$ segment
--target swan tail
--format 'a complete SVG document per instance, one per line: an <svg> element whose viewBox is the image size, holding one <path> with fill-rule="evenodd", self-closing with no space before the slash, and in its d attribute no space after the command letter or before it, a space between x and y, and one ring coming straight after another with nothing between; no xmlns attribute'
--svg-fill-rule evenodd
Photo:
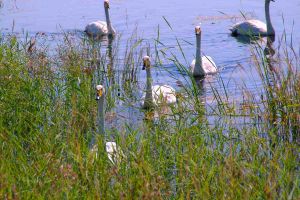
<svg viewBox="0 0 300 200"><path fill-rule="evenodd" d="M235 37L238 36L238 32L237 29L232 29L234 28L230 29L231 33L231 35Z"/></svg>

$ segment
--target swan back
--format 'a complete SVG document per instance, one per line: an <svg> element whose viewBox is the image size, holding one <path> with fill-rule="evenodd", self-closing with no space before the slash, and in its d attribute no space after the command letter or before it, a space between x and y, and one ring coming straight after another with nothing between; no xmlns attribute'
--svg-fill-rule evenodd
<svg viewBox="0 0 300 200"><path fill-rule="evenodd" d="M85 28L85 32L86 32L88 36L95 38L96 37L103 36L108 34L108 31L106 22L102 21L94 21L96 22L92 22L88 24Z"/></svg>
<svg viewBox="0 0 300 200"><path fill-rule="evenodd" d="M206 75L217 73L217 67L215 63L212 58L213 57L207 56L202 56L202 66L205 72L205 74L208 74Z"/></svg>
<svg viewBox="0 0 300 200"><path fill-rule="evenodd" d="M233 35L245 35L252 36L250 35L256 36L260 36L258 35L264 36L262 35L267 35L267 25L263 22L258 20L252 19L253 20L248 20L241 22L238 23L233 26L231 30Z"/></svg>
<svg viewBox="0 0 300 200"><path fill-rule="evenodd" d="M176 93L174 88L168 85L156 85L152 87L152 92L153 100L156 105L161 104L172 104L176 103Z"/></svg>
<svg viewBox="0 0 300 200"><path fill-rule="evenodd" d="M117 151L117 147L116 142L106 142L106 152L111 154L112 153L116 152Z"/></svg>

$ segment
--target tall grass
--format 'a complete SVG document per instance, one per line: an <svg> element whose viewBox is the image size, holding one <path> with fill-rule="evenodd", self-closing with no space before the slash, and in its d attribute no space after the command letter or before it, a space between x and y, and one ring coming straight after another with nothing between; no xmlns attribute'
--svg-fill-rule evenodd
<svg viewBox="0 0 300 200"><path fill-rule="evenodd" d="M139 92L137 73L141 58L145 51L142 40L135 36L129 40L123 60L118 60L118 38L111 47L116 49L109 53L99 44L83 39L79 42L73 42L67 35L54 54L45 46L36 44L28 50L33 41L23 43L15 37L1 38L0 51L0 108L1 112L0 125L0 197L4 199L62 198L99 199L298 199L300 195L299 184L299 133L298 129L299 119L299 74L295 69L299 64L297 54L284 54L279 63L288 68L279 72L280 81L275 75L271 83L265 55L261 54L261 49L255 49L254 61L261 75L266 93L262 99L264 104L261 114L266 125L263 130L255 125L251 126L239 126L229 125L225 127L222 123L210 124L207 119L206 108L199 96L199 89L195 80L189 76L182 77L188 82L178 93L178 103L172 107L168 116L155 119L137 121L138 127L134 128L124 121L120 128L112 133L114 138L124 155L118 163L112 165L104 149L106 138L102 135L97 136L98 152L90 151L90 141L97 132L97 105L95 99L95 85L101 83L107 88L106 99L106 113L115 108L118 101L134 101L136 97L131 97ZM216 106L213 110L222 110L219 115L225 118L232 115L232 111L228 108L235 105L218 97L219 91L215 91ZM183 71L188 72L175 56L167 58ZM281 140L278 136L288 134L293 133L293 140ZM267 132L271 136L263 137L261 131ZM119 90L120 96L112 93ZM108 68L115 69L111 74ZM154 55L159 55L158 48ZM123 70L120 74L117 69Z"/></svg>
<svg viewBox="0 0 300 200"><path fill-rule="evenodd" d="M299 55L293 46L292 36L289 42L285 33L279 39L279 44L277 50L273 47L271 38L267 38L267 43L265 47L258 45L254 46L253 51L253 61L256 66L264 86L264 95L262 96L262 100L264 107L262 115L265 121L267 122L269 131L286 140L298 142L299 144L300 118L300 106L299 73Z"/></svg>

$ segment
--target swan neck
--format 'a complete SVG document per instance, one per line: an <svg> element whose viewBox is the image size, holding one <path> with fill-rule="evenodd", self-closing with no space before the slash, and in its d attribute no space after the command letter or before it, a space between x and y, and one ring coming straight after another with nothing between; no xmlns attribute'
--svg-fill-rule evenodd
<svg viewBox="0 0 300 200"><path fill-rule="evenodd" d="M267 34L270 35L275 35L275 32L271 22L270 13L270 8L269 10L270 5L270 1L266 0L265 3L265 13L267 28Z"/></svg>
<svg viewBox="0 0 300 200"><path fill-rule="evenodd" d="M104 96L103 94L97 102L98 102L98 117L97 115L98 120L97 118L98 124L98 132L99 134L103 134L103 135L105 134L104 129Z"/></svg>
<svg viewBox="0 0 300 200"><path fill-rule="evenodd" d="M197 44L196 49L196 60L195 65L198 66L202 66L202 62L201 49L201 34L202 33L196 35L196 46Z"/></svg>
<svg viewBox="0 0 300 200"><path fill-rule="evenodd" d="M193 74L195 76L203 76L205 73L203 69L202 63L201 48L201 32L200 34L196 34L196 56L194 69Z"/></svg>
<svg viewBox="0 0 300 200"><path fill-rule="evenodd" d="M112 34L112 28L110 18L109 12L109 8L105 7L105 13L107 26L108 30L108 34Z"/></svg>
<svg viewBox="0 0 300 200"><path fill-rule="evenodd" d="M152 88L152 80L150 68L147 68L146 71L147 76L146 87L146 93L144 102L144 106L145 108L149 108L153 106Z"/></svg>

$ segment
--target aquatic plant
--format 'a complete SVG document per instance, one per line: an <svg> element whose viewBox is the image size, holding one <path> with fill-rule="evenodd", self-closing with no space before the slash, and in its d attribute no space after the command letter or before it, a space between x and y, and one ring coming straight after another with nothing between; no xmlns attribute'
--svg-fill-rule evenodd
<svg viewBox="0 0 300 200"><path fill-rule="evenodd" d="M133 126L116 113L117 129L105 127L106 135L99 135L95 141L98 146L97 157L89 145L97 128L97 103L95 99L95 86L100 83L106 87L105 121L114 120L111 114L120 104L136 108L136 96L140 92L138 76L141 59L145 50L142 40L135 38L128 41L128 47L123 55L119 55L118 38L111 44L114 50L109 53L109 48L99 43L91 42L84 37L75 43L67 33L54 52L50 52L48 47L32 40L23 41L13 36L2 37L0 41L0 161L0 197L5 199L50 198L58 199L62 198L133 199L177 199L182 198L193 199L259 199L298 199L300 195L299 184L299 82L300 78L297 69L299 65L299 57L289 45L281 45L277 51L280 59L277 66L282 66L282 70L271 71L266 57L261 48L253 48L253 58L264 84L265 91L260 104L248 101L247 112L230 99L223 81L216 76L224 91L217 90L206 80L195 80L181 60L175 55L167 57L160 52L171 51L162 46L148 49L147 55L152 51L158 67L163 70L160 64L166 61L173 63L182 74L180 78L170 72L170 76L181 83L177 96L178 101L167 114L153 118L141 119ZM113 165L109 159L105 150L105 143L112 136L124 155L119 165ZM237 116L247 115L252 123L236 124L230 123ZM212 103L205 102L202 94L204 88L213 90ZM261 117L263 123L255 123L251 120L254 113ZM177 48L185 56L178 39ZM109 75L109 66L117 72ZM207 118L215 116L214 124ZM291 133L293 139L287 139Z"/></svg>

